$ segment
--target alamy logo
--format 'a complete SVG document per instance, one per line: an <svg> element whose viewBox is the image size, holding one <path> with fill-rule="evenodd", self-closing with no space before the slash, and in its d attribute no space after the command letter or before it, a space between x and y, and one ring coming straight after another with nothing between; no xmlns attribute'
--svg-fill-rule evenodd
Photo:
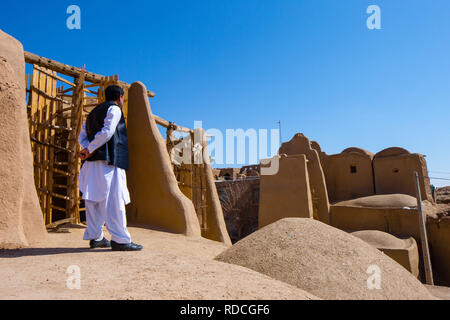
<svg viewBox="0 0 450 320"><path fill-rule="evenodd" d="M377 5L370 5L367 9L366 13L371 15L367 18L366 24L368 29L371 30L377 29L377 30L381 29L381 11L379 6Z"/></svg>
<svg viewBox="0 0 450 320"><path fill-rule="evenodd" d="M370 290L375 290L373 289L380 290L381 288L381 269L376 265L371 265L367 268L366 273L370 275L367 280L367 288Z"/></svg>
<svg viewBox="0 0 450 320"><path fill-rule="evenodd" d="M72 265L67 268L67 269L66 273L70 276L67 278L66 285L69 290L77 290L81 289L81 271L79 266L77 265Z"/></svg>
<svg viewBox="0 0 450 320"><path fill-rule="evenodd" d="M67 18L66 23L67 27L70 31L75 29L80 30L81 28L81 10L79 6L75 5L71 5L67 7L66 13L71 15Z"/></svg>
<svg viewBox="0 0 450 320"><path fill-rule="evenodd" d="M250 163L257 163L259 158L261 162L261 175L274 175L278 173L279 167L279 158L278 154L280 135L279 129L270 129L270 151L269 148L269 135L268 129L261 129L257 130L251 128L244 131L244 129L226 129L224 138L224 134L218 129L209 129L204 132L205 136L210 138L210 142L204 141L202 121L194 121L194 132L193 136L187 135L178 139L176 136L169 138L177 144L171 149L170 154L173 163L178 164L184 163L187 164L203 164L201 163L221 165L225 164L232 165L244 165L247 157ZM224 152L227 154L224 160ZM213 158L209 155L215 154ZM203 147L207 144L207 148Z"/></svg>

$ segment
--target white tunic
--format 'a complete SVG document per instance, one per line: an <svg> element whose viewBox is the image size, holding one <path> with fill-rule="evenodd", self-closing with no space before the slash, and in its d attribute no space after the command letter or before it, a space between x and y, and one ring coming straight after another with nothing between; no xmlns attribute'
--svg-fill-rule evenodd
<svg viewBox="0 0 450 320"><path fill-rule="evenodd" d="M87 200L97 202L103 201L107 199L108 195L119 197L126 204L130 203L130 198L127 186L125 170L114 166L108 165L106 161L85 161L81 169L79 176L79 188L83 195L83 200ZM114 133L122 115L121 109L116 105L112 105L108 110L104 123L104 127L96 135L93 141L89 142L84 123L78 140L83 149L87 148L91 154L110 140Z"/></svg>

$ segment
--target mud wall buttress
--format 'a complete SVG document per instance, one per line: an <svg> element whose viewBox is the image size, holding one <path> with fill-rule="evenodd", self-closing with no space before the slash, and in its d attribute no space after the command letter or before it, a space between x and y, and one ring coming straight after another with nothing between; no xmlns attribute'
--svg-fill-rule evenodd
<svg viewBox="0 0 450 320"><path fill-rule="evenodd" d="M23 48L20 42L0 30L0 118L2 126L0 128L0 153L5 156L0 158L0 203L2 207L0 214L0 247L8 248L23 247L38 242L48 240L34 182L33 171L33 164L26 111L25 90L25 65Z"/></svg>
<svg viewBox="0 0 450 320"><path fill-rule="evenodd" d="M180 233L190 236L201 236L200 227L193 204L180 190L175 176L172 169L170 159L163 139L158 129L152 114L145 87L141 82L136 82L131 85L129 93L127 125L130 154L130 169L127 176L131 199L131 203L127 208L128 220L146 224L173 232Z"/></svg>
<svg viewBox="0 0 450 320"><path fill-rule="evenodd" d="M327 187L319 153L315 148L320 148L316 142L314 148L307 137L302 134L298 133L287 143L283 143L280 149L280 154L293 155L297 155L302 154L306 156L307 162L308 176L312 199L314 215L314 218L320 221L328 224L330 223L329 216L330 211Z"/></svg>
<svg viewBox="0 0 450 320"><path fill-rule="evenodd" d="M203 232L202 236L209 239L221 242L228 245L232 245L226 226L222 209L214 179L212 170L210 163L208 148L205 133L203 129L195 129L194 135L201 136L202 145L203 161L204 165L203 168L205 176L206 184L207 219L207 229Z"/></svg>
<svg viewBox="0 0 450 320"><path fill-rule="evenodd" d="M279 169L277 174L273 175L261 175L260 188L260 201L258 217L258 228L261 228L278 220L289 217L313 218L313 211L311 193L309 182L306 155L300 155L290 156L282 155L279 158Z"/></svg>

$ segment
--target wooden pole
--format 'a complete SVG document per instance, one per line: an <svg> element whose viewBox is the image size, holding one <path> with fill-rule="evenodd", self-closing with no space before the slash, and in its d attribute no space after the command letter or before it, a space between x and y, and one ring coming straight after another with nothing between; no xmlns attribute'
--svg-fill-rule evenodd
<svg viewBox="0 0 450 320"><path fill-rule="evenodd" d="M50 101L48 107L47 117L47 121L50 121L50 126L46 126L46 141L49 141L49 146L47 146L47 152L48 168L46 168L46 172L47 178L46 186L50 193L46 199L46 208L47 216L49 223L53 223L53 215L52 206L53 200L52 196L53 188L53 173L55 158L54 156L55 150L51 145L54 145L55 130L50 129L54 122L54 119L50 120L55 112L56 108L56 101ZM50 77L47 73L47 92L52 96L56 96L56 87L57 83L56 79ZM50 71L49 74L56 74Z"/></svg>
<svg viewBox="0 0 450 320"><path fill-rule="evenodd" d="M84 84L85 78L84 69L83 67L80 77L73 78L76 85L76 90L74 90L73 102L75 107L71 112L71 122L70 126L75 130L70 131L69 136L69 144L68 149L72 151L69 155L68 162L68 170L70 174L68 178L68 187L67 195L72 199L67 202L67 211L69 214L69 218L74 218L77 224L79 221L79 211L78 213L79 203L78 177L79 169L79 159L77 155L79 151L78 136L81 130L82 124L84 90Z"/></svg>
<svg viewBox="0 0 450 320"><path fill-rule="evenodd" d="M415 170L414 175L416 188L417 198L417 204L419 220L419 224L421 237L421 243L423 255L425 272L426 280L427 285L434 285L431 262L428 243L426 228L426 219L422 209L422 204L420 188L419 179L418 173Z"/></svg>
<svg viewBox="0 0 450 320"><path fill-rule="evenodd" d="M39 188L43 188L46 186L45 171L43 167L46 161L46 154L47 146L41 144L39 147L39 163L41 166L39 172L39 181L40 181L38 190L39 192ZM46 97L39 95L39 122L42 123L46 121L46 117L47 103ZM49 218L47 214L46 207L46 200L47 196L44 192L40 192L40 198L41 208L44 213L45 211L45 220L47 224ZM45 92L46 88L46 77L43 73L39 73L39 89ZM38 141L44 141L46 137L44 130L38 130Z"/></svg>
<svg viewBox="0 0 450 320"><path fill-rule="evenodd" d="M187 133L191 133L195 132L191 129L180 126L166 120L158 116L154 115L153 116L153 117L158 125L160 125L166 128L172 127L173 129L173 131L177 131Z"/></svg>

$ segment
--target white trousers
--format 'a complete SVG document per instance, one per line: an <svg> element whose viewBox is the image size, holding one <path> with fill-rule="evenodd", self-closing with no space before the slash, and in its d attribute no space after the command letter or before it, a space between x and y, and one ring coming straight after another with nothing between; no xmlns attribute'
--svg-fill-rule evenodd
<svg viewBox="0 0 450 320"><path fill-rule="evenodd" d="M111 236L111 240L120 244L126 244L131 243L131 238L127 229L127 225L125 203L123 199L118 197L107 197L107 199L99 202L89 201L91 200L85 200L87 227L84 234L84 240L99 240L103 239L103 227L106 222L106 227Z"/></svg>

